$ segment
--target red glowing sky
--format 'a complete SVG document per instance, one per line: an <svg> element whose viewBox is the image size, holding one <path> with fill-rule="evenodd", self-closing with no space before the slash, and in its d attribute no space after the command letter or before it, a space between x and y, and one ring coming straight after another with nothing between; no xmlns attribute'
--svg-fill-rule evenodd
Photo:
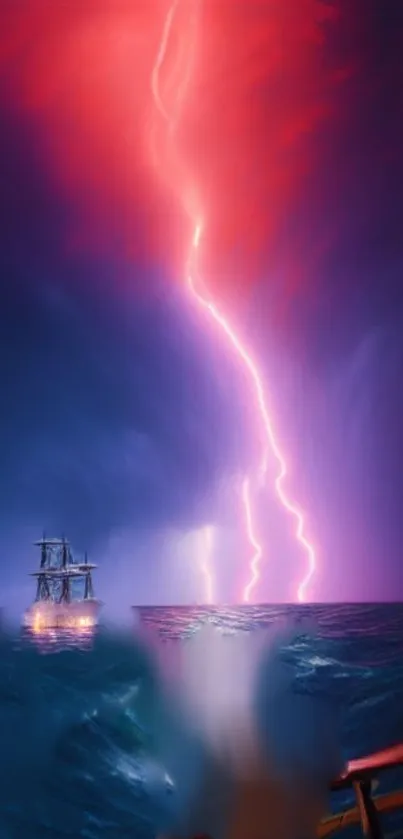
<svg viewBox="0 0 403 839"><path fill-rule="evenodd" d="M326 43L332 28L339 24L340 14L315 0L280 0L245 2L206 0L200 2L197 49L189 99L182 115L179 141L184 158L203 186L203 203L208 209L207 243L204 253L206 271L215 290L231 272L231 284L248 283L257 273L260 257L275 249L286 213L297 203L307 177L314 177L320 165L320 146L313 138L321 125L340 119L340 95L335 94L351 71L345 66L338 66ZM182 210L149 165L150 76L169 3L164 0L75 0L50 4L47 0L10 2L3 16L3 38L0 45L3 74L13 106L27 114L37 128L54 181L84 208L86 223L78 223L72 239L87 246L93 235L99 247L105 229L113 229L129 255L151 252L177 272L187 239Z"/></svg>

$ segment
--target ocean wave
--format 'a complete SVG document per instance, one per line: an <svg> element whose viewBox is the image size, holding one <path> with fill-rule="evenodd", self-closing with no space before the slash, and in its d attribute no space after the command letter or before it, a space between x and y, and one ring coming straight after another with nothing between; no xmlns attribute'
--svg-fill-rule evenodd
<svg viewBox="0 0 403 839"><path fill-rule="evenodd" d="M168 689L161 680L158 663L142 643L130 637L101 634L94 639L83 637L79 645L65 634L38 646L26 639L6 636L0 639L0 732L2 748L0 762L0 835L29 839L43 839L82 835L94 839L124 837L151 839L159 828L173 821L191 798L208 759L201 731L185 725L179 693ZM318 637L292 631L281 655L294 669L294 693L333 701L341 715L343 759L359 756L403 739L402 703L403 699L403 609L372 606L357 614L357 607L331 608L331 619L324 606L311 617L319 627ZM231 609L228 621L216 611L203 617L213 618L213 626L251 633L255 638L273 619L273 610L257 607L254 623L253 608L239 618L240 610ZM237 666L234 654L226 690L236 692L248 671ZM159 648L161 659L177 654L182 643L172 631ZM259 708L262 731L267 707L267 671L261 670ZM182 613L177 621L184 636L188 626ZM192 633L203 624L203 618L193 616ZM165 620L173 627L176 617L167 611ZM276 609L277 618L283 620L288 610ZM284 749L285 741L280 736L275 745ZM289 731L289 743L300 735ZM186 654L192 659L192 638ZM179 679L177 666L169 673ZM175 775L181 777L181 783L175 785ZM261 650L261 641L251 644ZM182 770L193 766L193 773Z"/></svg>

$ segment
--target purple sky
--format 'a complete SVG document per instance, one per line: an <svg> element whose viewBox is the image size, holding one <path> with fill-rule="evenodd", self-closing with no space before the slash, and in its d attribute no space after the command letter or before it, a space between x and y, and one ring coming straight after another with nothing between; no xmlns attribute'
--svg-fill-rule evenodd
<svg viewBox="0 0 403 839"><path fill-rule="evenodd" d="M207 525L212 528L218 599L225 602L236 600L251 553L244 536L240 491L241 479L256 454L254 415L249 406L247 383L228 351L152 253L138 261L122 253L115 230L98 256L93 247L65 251L65 233L81 205L62 195L52 177L34 122L12 106L6 76L0 81L0 243L1 285L0 540L2 570L1 601L15 615L30 601L34 589L26 575L39 560L31 543L45 530L50 535L67 534L78 552L88 549L91 559L101 565L94 583L111 616L124 615L130 603L184 603L202 598L199 562ZM396 0L367 2L371 10L364 34L354 28L331 48L348 49L361 65L347 92L355 106L334 137L328 132L315 138L321 149L321 167L286 221L282 243L303 242L301 254L314 254L309 295L289 296L280 327L270 314L282 301L283 244L274 265L269 259L251 295L233 307L234 318L263 369L279 433L290 464L290 490L307 514L308 531L318 549L319 570L311 596L317 601L397 599L402 595L401 568L403 477L403 399L401 386L403 369L403 181L400 40L403 6ZM259 535L265 550L258 601L291 600L304 558L293 539L291 523L278 506L269 484L258 503Z"/></svg>

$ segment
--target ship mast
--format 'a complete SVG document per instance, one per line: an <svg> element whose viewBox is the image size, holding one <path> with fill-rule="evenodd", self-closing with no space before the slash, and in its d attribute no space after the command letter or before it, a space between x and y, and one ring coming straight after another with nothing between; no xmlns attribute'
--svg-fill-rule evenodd
<svg viewBox="0 0 403 839"><path fill-rule="evenodd" d="M51 602L61 604L68 604L72 602L73 594L72 583L84 583L82 596L74 599L93 600L94 594L92 580L92 571L96 566L87 562L88 558L86 553L84 563L76 563L72 556L70 546L64 537L60 539L46 539L44 535L42 539L34 544L40 548L41 556L39 571L31 572L32 576L37 577L36 602Z"/></svg>

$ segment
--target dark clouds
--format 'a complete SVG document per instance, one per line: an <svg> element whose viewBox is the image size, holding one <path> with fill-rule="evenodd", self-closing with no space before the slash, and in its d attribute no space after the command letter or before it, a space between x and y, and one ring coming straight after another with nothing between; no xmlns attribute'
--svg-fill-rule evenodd
<svg viewBox="0 0 403 839"><path fill-rule="evenodd" d="M159 278L151 262L147 270L122 263L117 256L108 263L67 251L63 234L70 209L58 201L47 179L45 162L34 154L35 139L5 112L3 116L2 151L0 162L3 190L1 240L1 353L2 413L0 448L2 465L1 500L4 528L8 521L28 518L56 531L65 530L83 545L102 541L114 527L172 524L186 524L208 513L209 497L224 461L233 459L236 467L239 449L239 427L232 425L223 433L231 401L224 393L235 385L230 367L221 374L216 367L219 353L203 360L202 334L182 298L167 293L167 278ZM148 296L125 293L122 300L115 292L122 275L151 286ZM182 326L187 316L191 325Z"/></svg>

